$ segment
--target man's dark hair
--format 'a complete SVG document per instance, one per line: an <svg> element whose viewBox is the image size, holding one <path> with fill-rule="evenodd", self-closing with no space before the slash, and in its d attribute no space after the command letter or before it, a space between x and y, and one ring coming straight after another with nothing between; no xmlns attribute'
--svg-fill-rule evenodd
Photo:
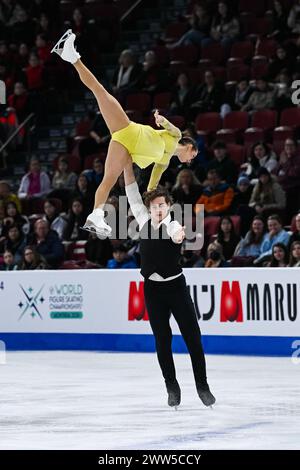
<svg viewBox="0 0 300 470"><path fill-rule="evenodd" d="M167 204L173 205L173 201L171 196L168 190L161 186L159 186L159 187L151 191L147 192L145 192L143 196L145 205L149 210L151 201L159 197L164 197Z"/></svg>
<svg viewBox="0 0 300 470"><path fill-rule="evenodd" d="M188 144L192 145L192 147L193 149L198 151L198 146L196 140L191 137L185 136L181 138L178 143L183 146L190 145Z"/></svg>

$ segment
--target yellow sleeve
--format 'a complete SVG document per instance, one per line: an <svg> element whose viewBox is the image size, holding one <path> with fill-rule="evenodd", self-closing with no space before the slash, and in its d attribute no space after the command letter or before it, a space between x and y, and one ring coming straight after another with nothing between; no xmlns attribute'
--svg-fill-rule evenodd
<svg viewBox="0 0 300 470"><path fill-rule="evenodd" d="M153 168L152 171L149 183L148 184L147 191L150 191L156 189L162 175L167 168L169 166L167 165L156 163Z"/></svg>

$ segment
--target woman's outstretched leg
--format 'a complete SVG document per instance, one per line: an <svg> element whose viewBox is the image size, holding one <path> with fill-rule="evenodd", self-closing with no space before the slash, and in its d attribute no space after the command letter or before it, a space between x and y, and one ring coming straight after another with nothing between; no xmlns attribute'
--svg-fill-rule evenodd
<svg viewBox="0 0 300 470"><path fill-rule="evenodd" d="M51 51L58 53L61 57L63 59L73 64L78 73L81 80L93 93L97 100L98 106L107 126L111 133L115 132L126 127L130 121L120 104L103 86L83 63L80 59L80 54L76 51L74 46L75 34L69 29L62 37Z"/></svg>

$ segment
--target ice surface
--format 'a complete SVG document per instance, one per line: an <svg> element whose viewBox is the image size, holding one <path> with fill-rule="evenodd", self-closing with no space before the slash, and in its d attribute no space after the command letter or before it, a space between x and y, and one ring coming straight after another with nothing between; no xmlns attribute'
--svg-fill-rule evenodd
<svg viewBox="0 0 300 470"><path fill-rule="evenodd" d="M204 407L196 394L189 357L185 355L175 355L177 377L182 389L182 404L177 411L168 408L165 389L155 354L76 352L56 352L7 352L7 363L0 366L0 449L232 449L300 449L300 365L293 364L290 358L265 358L222 356L207 356L209 384L218 401L212 410Z"/></svg>

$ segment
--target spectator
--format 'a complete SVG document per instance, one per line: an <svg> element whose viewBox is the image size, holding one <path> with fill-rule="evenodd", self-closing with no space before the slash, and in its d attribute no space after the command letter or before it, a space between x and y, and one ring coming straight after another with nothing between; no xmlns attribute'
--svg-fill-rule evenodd
<svg viewBox="0 0 300 470"><path fill-rule="evenodd" d="M296 230L291 234L289 242L289 248L293 242L298 241L300 242L300 212L295 216L295 220Z"/></svg>
<svg viewBox="0 0 300 470"><path fill-rule="evenodd" d="M272 249L274 244L278 243L282 243L287 246L289 242L290 235L283 228L281 218L277 215L272 215L268 217L267 223L268 227L268 232L264 236L262 243L259 257L255 259L254 264L260 264L264 261L268 261L272 254Z"/></svg>
<svg viewBox="0 0 300 470"><path fill-rule="evenodd" d="M53 26L51 21L50 23L49 17L43 11L37 19L36 30L36 34L42 34L49 38L51 40L55 40L57 34L55 30L54 32Z"/></svg>
<svg viewBox="0 0 300 470"><path fill-rule="evenodd" d="M28 64L29 58L29 53L30 53L28 45L26 43L22 42L19 46L17 55L16 55L15 59L15 63L18 70L17 72L18 76L18 80L26 78L26 74L24 74L24 71Z"/></svg>
<svg viewBox="0 0 300 470"><path fill-rule="evenodd" d="M107 266L108 269L121 269L136 268L138 267L136 262L132 256L128 256L127 252L127 248L123 245L118 245L120 246L115 246L113 249L113 258L108 261Z"/></svg>
<svg viewBox="0 0 300 470"><path fill-rule="evenodd" d="M108 261L112 256L112 246L110 240L107 238L103 240L98 239L97 234L90 233L87 241L85 247L86 259L91 262L98 264L102 268L106 268Z"/></svg>
<svg viewBox="0 0 300 470"><path fill-rule="evenodd" d="M194 205L200 196L202 192L202 188L199 182L193 172L189 169L183 169L178 173L175 184L172 191L172 195L174 202L184 206L184 204L190 204Z"/></svg>
<svg viewBox="0 0 300 470"><path fill-rule="evenodd" d="M20 123L27 117L30 111L30 107L28 95L27 91L23 83L16 82L14 86L14 93L8 97L8 105L15 110L17 116Z"/></svg>
<svg viewBox="0 0 300 470"><path fill-rule="evenodd" d="M19 265L19 269L23 271L27 270L44 269L48 269L49 267L46 262L46 261L36 250L34 246L28 245L26 247L25 245L23 256L21 261Z"/></svg>
<svg viewBox="0 0 300 470"><path fill-rule="evenodd" d="M217 170L209 170L208 175L208 186L204 188L203 192L201 196L196 203L195 212L198 213L200 209L197 206L197 204L204 204L205 208L205 216L219 216L223 215L228 212L231 206L234 196L234 192L232 188L226 183L221 183L221 178Z"/></svg>
<svg viewBox="0 0 300 470"><path fill-rule="evenodd" d="M213 146L214 158L209 162L207 166L208 170L217 170L220 175L221 175L221 179L229 184L235 184L237 177L237 169L235 163L231 159L229 153L228 155L226 144L222 141L217 141ZM206 181L202 184L206 185Z"/></svg>
<svg viewBox="0 0 300 470"><path fill-rule="evenodd" d="M55 199L49 198L44 202L44 211L45 215L43 216L43 220L47 221L49 224L50 229L56 232L61 240L63 239L63 236L65 228L67 224L65 219L61 216L59 215L59 211Z"/></svg>
<svg viewBox="0 0 300 470"><path fill-rule="evenodd" d="M256 80L256 88L251 95L246 104L242 106L241 111L254 111L273 108L275 104L276 93L276 89L270 86L266 78L263 77Z"/></svg>
<svg viewBox="0 0 300 470"><path fill-rule="evenodd" d="M12 25L10 29L10 39L12 43L17 43L23 42L27 43L29 46L33 45L34 41L35 24L29 17L27 12L19 4L17 9L16 7L16 21Z"/></svg>
<svg viewBox="0 0 300 470"><path fill-rule="evenodd" d="M181 266L186 268L189 267L203 267L205 266L205 262L201 255L201 250L186 250L184 249L184 245L183 243L182 247L180 263Z"/></svg>
<svg viewBox="0 0 300 470"><path fill-rule="evenodd" d="M210 23L210 17L208 13L207 9L205 5L201 3L195 3L194 5L192 14L188 18L190 29L176 42L169 46L171 48L177 47L183 45L194 45L200 47L203 39L209 37Z"/></svg>
<svg viewBox="0 0 300 470"><path fill-rule="evenodd" d="M241 206L247 206L249 203L251 196L253 188L250 184L250 182L249 178L245 175L241 175L238 179L232 207L233 212L236 213Z"/></svg>
<svg viewBox="0 0 300 470"><path fill-rule="evenodd" d="M152 50L148 50L145 54L143 65L143 69L139 78L136 85L139 90L153 94L157 92L164 91L167 87L166 78L166 74L158 63L156 53Z"/></svg>
<svg viewBox="0 0 300 470"><path fill-rule="evenodd" d="M19 269L22 270L35 270L48 269L49 267L47 264L46 260L37 252L34 246L27 245L24 249L24 251L22 259L19 265Z"/></svg>
<svg viewBox="0 0 300 470"><path fill-rule="evenodd" d="M268 267L284 267L288 266L288 250L286 246L282 243L277 243L273 245L272 249L272 253L271 260L265 265Z"/></svg>
<svg viewBox="0 0 300 470"><path fill-rule="evenodd" d="M38 219L34 225L34 233L29 239L30 245L34 245L37 251L46 261L50 268L57 269L63 261L64 255L64 249L63 245L58 236L56 232L50 229L49 224L46 220Z"/></svg>
<svg viewBox="0 0 300 470"><path fill-rule="evenodd" d="M254 89L249 83L248 78L241 78L237 83L236 87L230 87L224 99L225 103L221 106L221 114L223 118L229 112L237 110L241 110L243 106L247 103L254 90Z"/></svg>
<svg viewBox="0 0 300 470"><path fill-rule="evenodd" d="M290 251L290 255L289 266L292 267L300 267L300 242L298 241L294 241L291 246Z"/></svg>
<svg viewBox="0 0 300 470"><path fill-rule="evenodd" d="M87 214L91 212L94 204L94 189L90 183L88 179L86 174L82 172L79 176L77 180L75 191L73 193L71 197L72 199L76 198L82 201L85 211Z"/></svg>
<svg viewBox="0 0 300 470"><path fill-rule="evenodd" d="M286 197L285 193L279 183L275 179L269 172L266 168L262 167L258 170L257 177L258 175L258 181L255 186L253 190L251 198L249 204L250 207L253 207L258 214L264 214L272 210L273 213L284 210L286 206Z"/></svg>
<svg viewBox="0 0 300 470"><path fill-rule="evenodd" d="M35 158L31 158L30 163L29 172L23 176L18 192L19 198L23 199L40 198L47 195L51 189L50 180L48 176L45 172L41 170L40 162Z"/></svg>
<svg viewBox="0 0 300 470"><path fill-rule="evenodd" d="M292 33L296 34L300 34L300 21L299 23L300 17L300 0L295 0L294 4L290 10L287 21L288 26L292 32Z"/></svg>
<svg viewBox="0 0 300 470"><path fill-rule="evenodd" d="M227 216L223 216L220 221L218 232L216 240L222 247L223 258L227 261L231 260L237 245L240 241L240 237L236 234L233 223L231 218Z"/></svg>
<svg viewBox="0 0 300 470"><path fill-rule="evenodd" d="M17 21L18 13L21 7L12 0L2 0L1 4L0 5L0 24L2 23L4 28L4 26L10 26L14 24Z"/></svg>
<svg viewBox="0 0 300 470"><path fill-rule="evenodd" d="M13 225L17 225L22 233L25 235L29 234L30 228L30 224L29 220L26 215L21 215L19 211L18 210L16 203L11 201L12 202L8 202L5 206L5 210L6 210L4 222L5 228L5 233L7 233L9 227Z"/></svg>
<svg viewBox="0 0 300 470"><path fill-rule="evenodd" d="M258 258L261 252L261 247L264 237L266 231L264 218L260 216L255 216L253 219L250 230L249 230L244 238L240 242L237 246L232 259L232 266L251 266L256 258Z"/></svg>
<svg viewBox="0 0 300 470"><path fill-rule="evenodd" d="M291 76L295 69L294 64L292 59L288 54L286 49L282 46L278 46L276 50L276 56L271 62L269 66L268 73L270 80L277 80L281 72L283 71L287 72L288 75Z"/></svg>
<svg viewBox="0 0 300 470"><path fill-rule="evenodd" d="M272 21L273 29L272 33L268 35L269 38L273 38L279 41L281 41L285 39L289 32L289 29L287 25L287 12L281 0L273 0L273 3L271 11L272 15Z"/></svg>
<svg viewBox="0 0 300 470"><path fill-rule="evenodd" d="M187 119L189 115L189 109L193 101L194 90L193 90L188 74L184 72L178 75L176 87L172 94L171 101L170 109L172 114L185 116Z"/></svg>
<svg viewBox="0 0 300 470"><path fill-rule="evenodd" d="M96 157L93 161L93 169L89 170L85 170L84 173L86 175L89 182L95 191L97 189L103 178L104 173L104 169L103 164L100 158Z"/></svg>
<svg viewBox="0 0 300 470"><path fill-rule="evenodd" d="M248 177L253 185L258 182L258 177L257 173L262 167L267 169L270 173L277 167L278 163L276 155L273 151L272 152L266 143L262 142L258 142L253 145L250 155L247 162L241 165L241 169Z"/></svg>
<svg viewBox="0 0 300 470"><path fill-rule="evenodd" d="M71 193L71 192L75 190L77 179L77 175L69 169L69 164L67 158L63 156L61 156L58 161L58 165L53 177L52 182L52 186L53 190L49 195L49 197L61 199L65 208L67 204Z"/></svg>
<svg viewBox="0 0 300 470"><path fill-rule="evenodd" d="M229 52L229 49L233 42L237 40L240 32L240 27L238 19L236 18L230 10L229 5L223 1L218 2L218 13L213 17L210 34L212 40L220 42L226 51ZM211 42L211 39L204 39L202 42L202 46L204 46Z"/></svg>
<svg viewBox="0 0 300 470"><path fill-rule="evenodd" d="M76 198L72 201L70 210L68 216L67 222L64 230L63 239L67 241L72 241L83 240L88 238L88 232L80 229L85 223L88 212L86 210L83 204L83 202L80 198Z"/></svg>
<svg viewBox="0 0 300 470"><path fill-rule="evenodd" d="M23 250L26 244L27 240L25 235L21 231L17 225L11 225L8 230L7 234L7 238L4 239L0 244L0 253L2 253L8 249L14 254L14 260L17 264L19 262L22 256Z"/></svg>
<svg viewBox="0 0 300 470"><path fill-rule="evenodd" d="M16 194L12 193L9 183L7 181L1 180L0 183L0 200L2 200L4 204L5 205L6 205L10 202L14 202L19 212L21 212L21 203L19 199Z"/></svg>
<svg viewBox="0 0 300 470"><path fill-rule="evenodd" d="M191 106L190 113L190 120L194 119L198 113L205 112L219 112L224 100L224 90L223 86L217 83L214 73L211 71L206 71L204 75L204 83L197 88L195 92L194 102Z"/></svg>
<svg viewBox="0 0 300 470"><path fill-rule="evenodd" d="M14 260L14 256L12 252L8 249L6 249L3 254L3 264L0 268L1 271L14 271L18 269L18 265L16 264Z"/></svg>
<svg viewBox="0 0 300 470"><path fill-rule="evenodd" d="M280 161L274 172L277 176L278 182L286 193L287 199L286 210L287 208L287 214L286 212L287 219L290 219L298 210L300 206L300 155L297 142L292 139L287 139L285 143L285 154L286 160L283 164Z"/></svg>
<svg viewBox="0 0 300 470"><path fill-rule="evenodd" d="M46 35L42 33L41 33L37 35L35 43L37 51L37 55L42 65L48 62L51 56L51 47L48 42L47 39Z"/></svg>
<svg viewBox="0 0 300 470"><path fill-rule="evenodd" d="M227 267L229 266L227 262L225 260L223 256L222 247L217 241L215 241L209 245L207 251L207 259L205 263L205 267L208 268Z"/></svg>
<svg viewBox="0 0 300 470"><path fill-rule="evenodd" d="M130 49L126 49L121 52L119 59L119 67L115 71L112 82L113 93L118 96L120 93L127 92L133 89L137 80L140 75L141 71L141 65L137 64L136 59L134 53Z"/></svg>
<svg viewBox="0 0 300 470"><path fill-rule="evenodd" d="M32 91L37 91L41 90L44 86L44 80L43 78L44 68L40 61L40 59L33 53L31 53L29 57L29 61L28 65L25 70L26 75L27 79L27 85L29 90Z"/></svg>
<svg viewBox="0 0 300 470"><path fill-rule="evenodd" d="M104 151L107 149L107 145L110 139L110 134L103 117L100 112L96 114L89 112L88 119L91 123L88 135L88 137L82 140L79 144L79 150L80 156L83 162L84 162L86 156L99 153L101 150Z"/></svg>

